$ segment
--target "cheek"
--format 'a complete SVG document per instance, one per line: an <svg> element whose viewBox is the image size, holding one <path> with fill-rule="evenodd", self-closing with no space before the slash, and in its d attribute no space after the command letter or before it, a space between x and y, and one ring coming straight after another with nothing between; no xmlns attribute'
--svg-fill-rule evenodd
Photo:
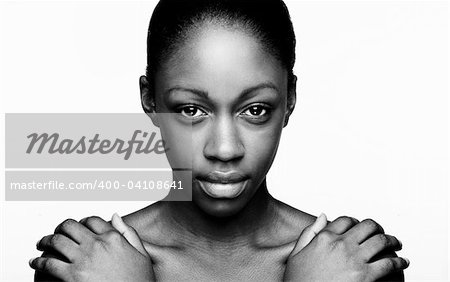
<svg viewBox="0 0 450 282"><path fill-rule="evenodd" d="M282 123L278 120L262 128L252 128L248 126L238 125L239 139L245 150L244 157L238 162L233 162L232 165L237 167L236 169L245 171L246 173L250 173L256 178L261 178L267 173L274 159L278 146L282 129ZM199 130L194 130L192 146L193 167L206 169L211 165L210 160L207 160L204 154L204 149L208 141L211 127L207 126Z"/></svg>
<svg viewBox="0 0 450 282"><path fill-rule="evenodd" d="M281 134L282 127L278 126L273 126L260 131L257 133L254 132L250 133L250 131L245 139L246 157L247 161L254 169L254 173L260 175L265 175L269 169L275 157L277 150Z"/></svg>
<svg viewBox="0 0 450 282"><path fill-rule="evenodd" d="M172 168L177 168L192 169L192 158L195 154L195 149L193 145L192 131L192 127L188 125L182 124L176 121L175 115L167 114L158 114L160 117L164 115L164 116L160 121L159 125L162 137L166 145L167 150L166 153L169 162Z"/></svg>
<svg viewBox="0 0 450 282"><path fill-rule="evenodd" d="M267 171L270 167L276 154L282 131L284 122L284 108L280 105L272 114L270 122L263 127L250 130L242 130L242 136L246 151L246 156L255 168L257 167L261 170L265 170L264 173L267 173Z"/></svg>

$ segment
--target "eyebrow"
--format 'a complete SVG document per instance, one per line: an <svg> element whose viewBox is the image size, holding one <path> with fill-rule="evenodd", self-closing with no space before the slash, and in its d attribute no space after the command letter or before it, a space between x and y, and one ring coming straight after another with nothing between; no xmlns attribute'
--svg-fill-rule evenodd
<svg viewBox="0 0 450 282"><path fill-rule="evenodd" d="M253 92L261 89L265 89L267 88L275 90L278 96L279 94L280 96L280 92L278 88L273 83L269 82L265 82L261 83L246 89L241 92L238 99L244 99ZM165 94L169 94L175 91L180 91L189 92L205 99L208 99L208 92L199 89L183 87L179 86L175 86L165 91Z"/></svg>

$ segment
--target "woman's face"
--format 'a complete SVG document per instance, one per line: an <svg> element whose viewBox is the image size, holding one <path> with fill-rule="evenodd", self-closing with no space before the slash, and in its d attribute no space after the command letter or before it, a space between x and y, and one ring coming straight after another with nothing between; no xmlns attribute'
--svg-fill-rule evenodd
<svg viewBox="0 0 450 282"><path fill-rule="evenodd" d="M288 81L287 72L277 60L263 49L257 39L241 31L211 25L202 27L199 32L187 39L170 59L157 72L154 79L154 94L157 110L163 112L178 113L158 123L165 140L180 140L180 136L190 136L192 129L192 152L181 142L169 142L172 146L171 150L180 154L177 158L192 157L193 199L197 206L210 215L223 217L235 214L246 205L263 182L276 154L287 110Z"/></svg>

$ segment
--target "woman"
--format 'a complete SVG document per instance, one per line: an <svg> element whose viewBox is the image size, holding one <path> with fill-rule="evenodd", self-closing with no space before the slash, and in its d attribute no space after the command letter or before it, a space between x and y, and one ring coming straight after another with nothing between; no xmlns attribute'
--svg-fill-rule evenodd
<svg viewBox="0 0 450 282"><path fill-rule="evenodd" d="M403 271L409 264L407 259L397 257L393 251L401 249L401 243L394 236L386 235L381 227L372 220L359 221L348 217L341 217L328 224L324 215L316 218L274 199L269 193L266 184L266 176L275 156L283 127L287 125L296 101L296 77L293 73L295 58L295 36L287 9L281 0L161 0L153 13L149 28L147 74L140 78L142 106L176 153L168 156L171 163L177 158L192 158L192 202L161 201L122 218L114 215L111 224L98 217L90 217L80 221L66 220L56 228L55 234L43 237L38 243L38 249L45 251L43 257L30 260L30 266L38 271L35 280L45 280L44 273L66 281L224 281L373 281L378 279L403 280ZM183 145L176 142L181 136L192 134L193 144L191 155L183 151ZM164 119L159 118L158 113L175 113Z"/></svg>

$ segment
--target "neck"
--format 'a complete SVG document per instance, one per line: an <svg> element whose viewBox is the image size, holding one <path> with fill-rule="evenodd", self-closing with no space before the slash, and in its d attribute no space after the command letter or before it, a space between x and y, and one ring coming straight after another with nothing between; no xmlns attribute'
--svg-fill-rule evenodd
<svg viewBox="0 0 450 282"><path fill-rule="evenodd" d="M243 209L236 214L232 216L221 218L212 216L203 212L193 201L185 202L166 202L166 206L168 214L172 220L172 222L180 232L179 235L183 234L184 239L194 242L206 241L210 244L226 244L227 246L248 244L252 242L256 239L264 236L257 236L263 232L267 232L267 227L271 226L275 219L275 200L268 192L265 179L252 198Z"/></svg>

